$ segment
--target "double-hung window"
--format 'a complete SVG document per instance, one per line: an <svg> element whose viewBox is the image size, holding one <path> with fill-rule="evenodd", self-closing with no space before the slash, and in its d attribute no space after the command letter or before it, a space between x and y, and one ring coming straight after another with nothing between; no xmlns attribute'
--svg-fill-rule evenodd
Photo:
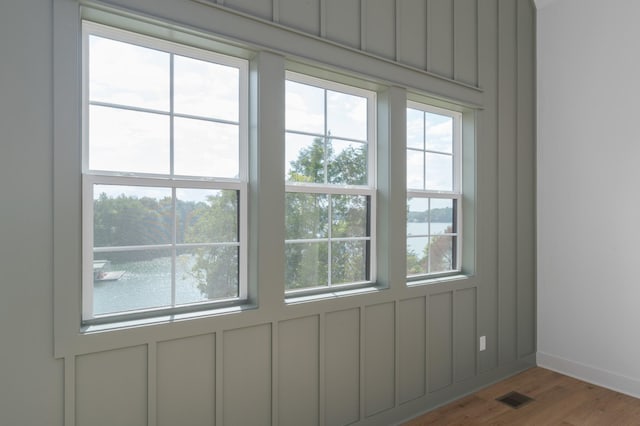
<svg viewBox="0 0 640 426"><path fill-rule="evenodd" d="M407 113L407 276L411 278L450 273L460 270L461 236L461 117L461 113L433 107L420 103L408 101Z"/></svg>
<svg viewBox="0 0 640 426"><path fill-rule="evenodd" d="M366 284L375 280L373 258L375 252L373 231L375 204L375 92L294 73L288 71L286 83L286 121L285 178L286 198L285 275L287 292L313 290L318 291Z"/></svg>
<svg viewBox="0 0 640 426"><path fill-rule="evenodd" d="M236 302L246 298L246 212L247 75L248 63L244 60L85 22L83 32L84 65L83 92L83 321L87 323L192 310Z"/></svg>

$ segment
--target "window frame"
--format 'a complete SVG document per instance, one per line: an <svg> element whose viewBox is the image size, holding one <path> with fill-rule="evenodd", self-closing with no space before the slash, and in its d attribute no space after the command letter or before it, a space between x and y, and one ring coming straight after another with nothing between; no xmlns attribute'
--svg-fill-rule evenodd
<svg viewBox="0 0 640 426"><path fill-rule="evenodd" d="M406 187L406 203L412 198L417 198L429 200L434 199L448 199L453 200L453 223L455 227L455 232L444 234L443 235L455 237L454 254L454 264L452 269L445 271L441 271L411 274L406 271L406 278L409 285L425 279L433 279L462 274L463 257L463 170L463 113L450 109L435 106L427 103L414 100L408 97L406 103L406 109L418 110L424 113L430 113L445 116L452 118L452 187L452 191L410 188L408 181ZM405 151L417 151L425 154L429 152L440 153L426 148L426 129L425 129L423 145L423 149L411 148L407 146L407 138L405 138ZM426 163L422 169L423 177L423 184L426 184ZM405 229L405 246L407 246L409 237ZM434 238L430 233L428 239ZM407 127L407 119L404 126Z"/></svg>
<svg viewBox="0 0 640 426"><path fill-rule="evenodd" d="M82 64L81 113L81 127L82 228L81 326L117 323L124 321L150 318L215 309L247 303L248 297L248 227L249 223L248 200L249 98L249 63L247 59L187 45L83 19L81 23ZM213 119L209 121L238 125L238 178L207 177L178 175L174 173L173 124L169 130L170 156L169 160L170 170L165 174L120 172L104 170L93 170L89 168L89 109L92 103L89 97L89 39L92 35L181 56L232 67L238 69L239 109L237 122L221 119ZM175 298L176 280L174 270L178 247L206 246L210 243L194 244L178 244L173 237L170 244L140 246L144 249L171 249L172 267L171 289L172 295L171 304L146 308L95 315L93 311L93 262L94 256L93 235L93 188L94 184L123 185L171 189L174 204L177 189L235 190L237 194L238 218L237 240L238 252L238 296L226 299L207 300L177 305ZM173 111L174 95L171 89L169 110L161 113L172 121L176 118L200 118L187 114L178 114ZM132 107L125 110L160 113L152 108ZM97 102L102 106L118 108L117 104ZM170 71L171 87L175 76ZM132 246L125 249L137 248Z"/></svg>
<svg viewBox="0 0 640 426"><path fill-rule="evenodd" d="M285 281L284 290L285 298L312 295L319 295L338 291L369 287L376 284L377 278L377 240L376 236L377 222L376 218L377 200L377 91L365 87L369 85L365 80L350 78L348 84L337 82L341 78L325 71L322 79L309 73L307 68L304 73L287 69L284 76L285 86L287 81L308 85L325 90L324 119L324 135L308 132L287 129L285 118L284 138L289 132L300 135L327 138L327 114L326 91L332 91L362 97L367 100L367 136L366 140L367 150L367 184L363 185L320 183L292 182L287 179L285 163L284 176L285 198L287 193L298 193L336 195L358 195L365 196L367 200L367 224L366 229L369 236L348 238L331 238L331 215L328 224L328 236L324 238L312 239L316 241L327 241L329 248L327 269L328 279L326 284L310 287L295 289L287 289ZM362 281L336 284L331 283L331 241L354 240L368 242L366 265L366 274L369 278ZM308 242L308 239L287 239L285 234L285 246L296 241ZM336 137L340 140L362 142L356 139ZM362 81L361 87L352 83ZM285 113L287 108L285 99Z"/></svg>

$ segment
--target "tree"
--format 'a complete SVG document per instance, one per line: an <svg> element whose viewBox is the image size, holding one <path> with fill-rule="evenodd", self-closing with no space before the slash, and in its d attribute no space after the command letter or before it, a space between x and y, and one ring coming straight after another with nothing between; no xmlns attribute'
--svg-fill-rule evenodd
<svg viewBox="0 0 640 426"><path fill-rule="evenodd" d="M366 196L348 195L296 193L287 193L286 218L286 238L290 240L303 239L328 239L329 225L332 237L366 236L368 200ZM332 283L338 284L366 280L367 241L337 241L329 243L328 240L317 242L292 242L285 245L287 289L301 288L321 285L329 282L329 272ZM336 153L331 139L315 138L311 146L301 150L297 159L290 162L289 181L296 182L356 185L367 184L367 169L366 150L349 145L344 149Z"/></svg>
<svg viewBox="0 0 640 426"><path fill-rule="evenodd" d="M206 203L202 202L197 204L193 210L185 216L185 243L194 243L212 242L233 244L194 248L194 262L190 272L197 281L199 290L210 299L230 297L235 297L238 293L238 263L239 259L237 242L238 238L238 195L236 190L220 190L217 195L208 196Z"/></svg>

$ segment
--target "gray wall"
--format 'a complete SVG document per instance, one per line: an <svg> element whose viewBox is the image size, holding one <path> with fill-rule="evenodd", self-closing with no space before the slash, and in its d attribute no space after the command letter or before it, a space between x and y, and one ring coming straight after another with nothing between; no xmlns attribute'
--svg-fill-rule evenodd
<svg viewBox="0 0 640 426"><path fill-rule="evenodd" d="M52 49L53 23L68 23L71 0L27 0L0 4L0 272L0 423L9 425L268 424L387 424L405 419L533 364L535 350L535 276L534 9L530 0L499 0L360 1L226 0L213 6L185 0L136 0L121 2L141 13L211 31L286 55L327 63L338 69L359 70L375 80L395 86L384 95L400 106L404 87L477 107L474 187L469 190L474 208L473 275L466 279L408 288L401 282L390 282L391 289L369 294L286 306L271 293L260 309L247 313L121 331L91 337L86 344L72 346L54 358L54 266L80 254L55 252L53 235L62 218L53 216L54 194L54 127L74 126L75 119L59 122L68 111L53 111L54 67L65 53ZM487 335L487 351L477 352L477 339ZM266 54L261 62L267 69L276 55ZM386 235L401 235L406 231L390 226ZM55 210L77 219L77 209ZM258 282L263 287L279 283Z"/></svg>
<svg viewBox="0 0 640 426"><path fill-rule="evenodd" d="M538 362L542 365L640 398L640 341L638 327L640 320L637 252L640 235L638 184L640 180L637 97L640 92L640 58L634 53L640 33L636 18L640 15L640 3L632 0L566 0L546 3L538 12L539 92L538 212L539 238L538 265Z"/></svg>

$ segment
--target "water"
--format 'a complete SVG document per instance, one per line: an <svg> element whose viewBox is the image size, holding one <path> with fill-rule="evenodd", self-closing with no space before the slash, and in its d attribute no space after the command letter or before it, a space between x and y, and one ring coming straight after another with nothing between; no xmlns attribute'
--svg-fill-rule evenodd
<svg viewBox="0 0 640 426"><path fill-rule="evenodd" d="M125 273L119 280L99 282L94 283L94 315L157 307L171 306L171 257L163 257L150 260L133 262L112 263L108 269L112 271L125 271ZM204 301L208 299L198 288L198 282L191 274L191 267L194 261L193 256L187 255L177 257L176 268L176 304L183 304Z"/></svg>
<svg viewBox="0 0 640 426"><path fill-rule="evenodd" d="M408 238L407 243L407 252L413 251L416 255L422 255L423 250L429 239L429 237L415 237L413 238ZM422 235L426 234L427 225L425 223L417 222L409 222L407 225L407 232L408 236L413 235ZM437 223L431 223L431 235L444 233L447 227L451 226L451 223L442 222L444 223L435 222Z"/></svg>

